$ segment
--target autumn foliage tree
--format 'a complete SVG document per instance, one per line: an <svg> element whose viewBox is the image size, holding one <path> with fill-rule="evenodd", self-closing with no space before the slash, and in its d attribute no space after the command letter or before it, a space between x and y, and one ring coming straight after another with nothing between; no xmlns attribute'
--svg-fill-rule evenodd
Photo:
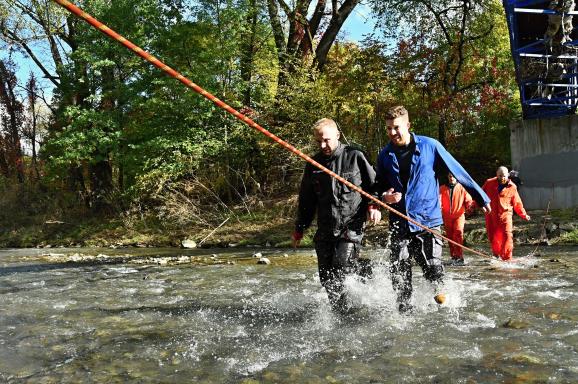
<svg viewBox="0 0 578 384"><path fill-rule="evenodd" d="M507 26L500 2L493 0L474 1L468 0L451 0L417 1L384 1L374 2L374 8L381 17L382 28L394 32L397 42L391 55L391 62L388 68L407 94L419 94L420 109L429 111L429 121L436 121L438 138L442 143L451 142L455 136L466 134L481 121L481 115L490 112L508 114L508 110L516 111L512 96L515 92L511 59L509 53Z"/></svg>
<svg viewBox="0 0 578 384"><path fill-rule="evenodd" d="M357 0L241 0L237 1L203 0L188 2L177 0L84 0L79 5L123 35L297 147L313 153L316 149L311 139L310 125L323 116L338 121L344 141L363 147L371 159L387 142L383 116L388 107L399 102L409 107L414 131L440 138L464 163L489 164L509 157L507 122L519 111L503 11L499 0L370 1L378 26L372 37L360 42L342 40L338 33L361 2ZM97 212L133 203L139 206L162 206L171 195L183 197L172 202L211 200L203 207L250 201L252 196L292 192L303 167L302 160L279 147L123 48L48 0L6 0L0 3L0 39L7 52L26 56L42 75L20 88L29 92L24 107L32 119L24 124L32 137L36 128L34 105L39 102L39 87L51 85L53 99L45 101L52 115L42 123L47 129L40 148L32 146L32 164L43 164L43 180L73 192ZM0 158L0 168L8 174L14 161L6 152ZM13 119L5 108L6 133L21 120L17 112ZM2 84L8 97L15 80L7 73ZM13 136L5 135L4 148L16 142ZM23 104L9 103L16 112Z"/></svg>
<svg viewBox="0 0 578 384"><path fill-rule="evenodd" d="M24 108L23 103L19 100L15 89L17 85L17 79L13 69L13 65L0 60L0 168L5 177L16 176L20 183L24 182L24 177L23 156L21 144L21 133L24 117Z"/></svg>

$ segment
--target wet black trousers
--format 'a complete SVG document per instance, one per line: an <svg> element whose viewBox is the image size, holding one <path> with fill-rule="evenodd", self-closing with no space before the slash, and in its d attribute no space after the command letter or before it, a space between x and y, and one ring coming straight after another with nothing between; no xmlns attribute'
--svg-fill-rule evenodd
<svg viewBox="0 0 578 384"><path fill-rule="evenodd" d="M371 277L371 267L368 260L359 258L361 248L361 244L340 238L333 241L315 241L315 248L317 256L319 275L321 283L327 292L330 304L334 310L341 311L346 310L350 307L343 289L343 285L345 278L348 274L357 274L364 277Z"/></svg>
<svg viewBox="0 0 578 384"><path fill-rule="evenodd" d="M410 232L408 228L402 226L401 230L395 227L392 231L390 241L390 271L393 287L397 294L397 301L402 306L408 305L413 291L412 282L412 264L411 259L413 258L422 269L424 278L432 283L443 284L443 266L441 257L442 253L442 241L427 231L414 232ZM430 228L439 232L440 227Z"/></svg>

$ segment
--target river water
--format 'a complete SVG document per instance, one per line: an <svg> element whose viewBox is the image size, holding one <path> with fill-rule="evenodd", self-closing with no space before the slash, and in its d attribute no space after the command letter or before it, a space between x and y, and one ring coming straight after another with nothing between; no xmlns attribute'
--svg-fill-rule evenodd
<svg viewBox="0 0 578 384"><path fill-rule="evenodd" d="M466 267L446 267L445 304L439 305L433 301L433 288L425 283L417 267L414 271L414 314L401 316L397 311L389 277L383 264L387 258L383 250L363 250L377 264L375 276L365 283L352 278L347 280L347 287L358 308L351 316L338 316L332 313L319 283L313 250L261 250L272 265L258 265L251 255L256 250L172 250L154 249L128 250L76 249L52 250L66 255L123 255L120 259L101 257L88 262L72 257L77 262L53 263L46 250L0 250L0 382L17 383L135 382L140 383L497 383L578 383L578 251L575 247L539 249L540 256L522 256L516 264L491 261L471 256ZM158 257L194 256L198 262L166 264ZM531 248L517 247L516 254L531 254Z"/></svg>

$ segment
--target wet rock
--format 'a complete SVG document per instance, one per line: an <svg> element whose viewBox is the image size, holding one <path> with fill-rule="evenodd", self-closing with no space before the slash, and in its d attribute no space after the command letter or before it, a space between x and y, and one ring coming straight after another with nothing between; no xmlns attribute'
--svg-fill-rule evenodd
<svg viewBox="0 0 578 384"><path fill-rule="evenodd" d="M257 264L263 264L267 265L271 264L271 262L268 258L264 257L262 257L258 260Z"/></svg>
<svg viewBox="0 0 578 384"><path fill-rule="evenodd" d="M180 263L187 263L191 261L191 257L182 255L178 257L177 261Z"/></svg>
<svg viewBox="0 0 578 384"><path fill-rule="evenodd" d="M527 234L525 233L520 233L522 234L518 234L514 239L514 242L519 245L528 243L529 238Z"/></svg>
<svg viewBox="0 0 578 384"><path fill-rule="evenodd" d="M288 258L289 256L286 252L285 254L284 252L283 257Z"/></svg>
<svg viewBox="0 0 578 384"><path fill-rule="evenodd" d="M228 246L229 247L233 248L238 246L238 244L234 243L229 243Z"/></svg>
<svg viewBox="0 0 578 384"><path fill-rule="evenodd" d="M266 382L277 383L281 381L281 377L277 373L269 371L265 371L262 375L262 379Z"/></svg>
<svg viewBox="0 0 578 384"><path fill-rule="evenodd" d="M60 258L65 256L65 254L59 253L43 253L42 256L45 256L51 258Z"/></svg>
<svg viewBox="0 0 578 384"><path fill-rule="evenodd" d="M263 256L261 252L257 252L253 254L252 257L255 258L262 258Z"/></svg>
<svg viewBox="0 0 578 384"><path fill-rule="evenodd" d="M570 232L574 231L577 227L574 223L564 223L559 225L559 230L563 232Z"/></svg>
<svg viewBox="0 0 578 384"><path fill-rule="evenodd" d="M517 363L521 363L528 364L528 363L533 364L542 364L542 363L538 358L525 354L516 354L511 357L511 360Z"/></svg>
<svg viewBox="0 0 578 384"><path fill-rule="evenodd" d="M546 314L546 317L551 320L559 320L561 319L561 315L558 313L551 312Z"/></svg>
<svg viewBox="0 0 578 384"><path fill-rule="evenodd" d="M197 247L197 243L195 241L188 239L186 239L181 241L181 245L183 248L190 249L195 248Z"/></svg>
<svg viewBox="0 0 578 384"><path fill-rule="evenodd" d="M548 261L555 263L560 263L560 260L557 258L553 258Z"/></svg>
<svg viewBox="0 0 578 384"><path fill-rule="evenodd" d="M229 265L233 265L237 264L233 261L227 261L227 263L225 264Z"/></svg>
<svg viewBox="0 0 578 384"><path fill-rule="evenodd" d="M514 329L524 329L528 328L529 324L528 322L518 319L514 319L510 318L509 320L505 322L502 326L505 328Z"/></svg>
<svg viewBox="0 0 578 384"><path fill-rule="evenodd" d="M539 245L546 246L550 246L552 245L549 239L545 238L544 238L540 240Z"/></svg>
<svg viewBox="0 0 578 384"><path fill-rule="evenodd" d="M547 233L549 234L556 231L558 229L558 225L555 223L551 222L547 222L544 227Z"/></svg>

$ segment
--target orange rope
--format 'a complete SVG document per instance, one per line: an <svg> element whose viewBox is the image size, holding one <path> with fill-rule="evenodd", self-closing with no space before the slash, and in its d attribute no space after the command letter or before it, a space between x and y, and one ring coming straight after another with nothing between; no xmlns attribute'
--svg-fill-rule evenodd
<svg viewBox="0 0 578 384"><path fill-rule="evenodd" d="M241 113L185 77L181 74L141 48L131 42L104 24L85 12L69 1L65 0L52 0L54 1L72 13L83 19L94 27L126 47L170 76L175 78L185 85L212 102L219 107L233 115L244 123L260 132L280 145L331 176L375 203L400 216L408 221L440 238L459 246L466 250L483 257L492 257L483 253L467 247L452 240L410 218L381 201L327 168L320 164L304 153L290 144L273 134L245 115Z"/></svg>

